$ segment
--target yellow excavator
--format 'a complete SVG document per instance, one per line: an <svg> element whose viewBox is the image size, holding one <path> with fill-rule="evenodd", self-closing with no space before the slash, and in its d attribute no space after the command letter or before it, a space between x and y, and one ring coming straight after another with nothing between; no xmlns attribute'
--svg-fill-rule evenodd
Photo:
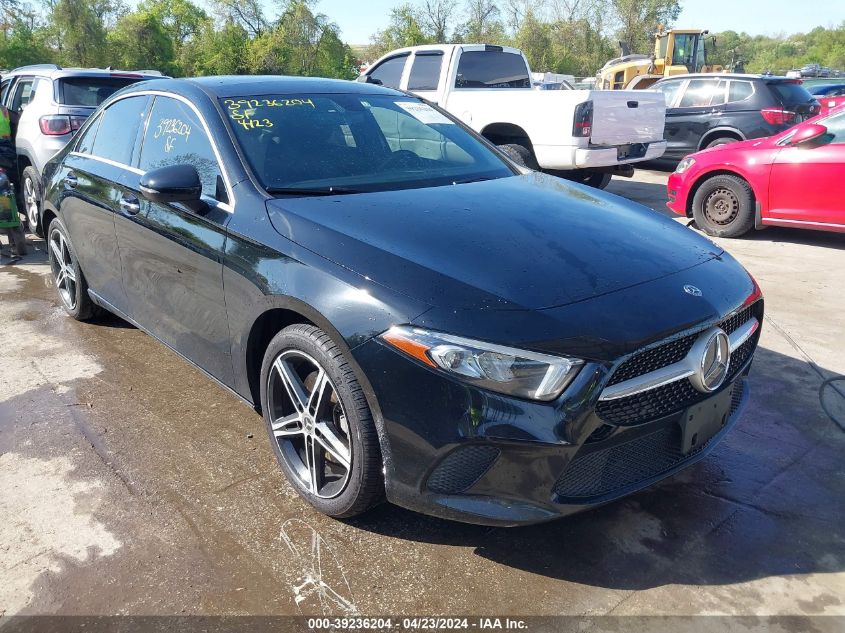
<svg viewBox="0 0 845 633"><path fill-rule="evenodd" d="M596 87L600 89L616 90L621 89L645 89L663 77L699 72L721 72L725 69L720 65L709 65L708 60L708 39L711 47L715 44L715 38L708 38L708 30L692 29L671 29L667 31L662 25L655 35L655 45L653 55L631 54L628 46L620 41L622 56L608 61L597 73Z"/></svg>

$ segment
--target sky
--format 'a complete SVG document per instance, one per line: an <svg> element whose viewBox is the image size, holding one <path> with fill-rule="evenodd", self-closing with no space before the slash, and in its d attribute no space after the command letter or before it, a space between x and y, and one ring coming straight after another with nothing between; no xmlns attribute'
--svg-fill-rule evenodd
<svg viewBox="0 0 845 633"><path fill-rule="evenodd" d="M675 26L708 29L712 32L727 30L745 31L753 35L761 34L774 35L782 33L806 32L817 26L835 26L845 21L845 0L825 0L821 2L804 3L799 0L682 0L682 13ZM389 10L404 0L367 0L360 2L349 0L319 0L318 10L329 16L342 29L342 39L351 44L369 44L371 34L387 25ZM455 0L455 4L461 4L460 0Z"/></svg>

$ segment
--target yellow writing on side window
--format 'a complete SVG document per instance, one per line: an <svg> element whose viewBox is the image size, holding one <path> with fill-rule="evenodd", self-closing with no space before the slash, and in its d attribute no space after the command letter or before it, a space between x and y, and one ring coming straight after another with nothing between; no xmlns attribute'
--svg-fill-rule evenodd
<svg viewBox="0 0 845 633"><path fill-rule="evenodd" d="M247 130L273 127L273 123L270 119L259 116L262 108L276 108L308 106L312 108L317 108L311 99L264 98L254 99L223 99L230 118Z"/></svg>

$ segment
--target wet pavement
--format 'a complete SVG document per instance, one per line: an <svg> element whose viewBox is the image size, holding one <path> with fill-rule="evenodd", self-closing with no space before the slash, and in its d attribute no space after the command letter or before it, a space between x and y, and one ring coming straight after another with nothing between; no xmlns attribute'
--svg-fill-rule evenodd
<svg viewBox="0 0 845 633"><path fill-rule="evenodd" d="M512 529L488 528L441 521L387 505L352 521L325 518L299 499L278 470L260 416L150 337L113 317L82 324L64 316L52 288L42 244L20 264L0 267L0 555L0 614L475 614L528 615L559 614L845 614L845 432L823 410L819 399L845 427L845 382L822 384L825 379L845 374L845 283L845 235L769 229L747 239L722 242L755 274L767 298L767 320L750 379L752 399L737 427L707 459L665 482L619 502L546 525ZM635 181L614 181L609 189L661 210L666 174L639 171Z"/></svg>

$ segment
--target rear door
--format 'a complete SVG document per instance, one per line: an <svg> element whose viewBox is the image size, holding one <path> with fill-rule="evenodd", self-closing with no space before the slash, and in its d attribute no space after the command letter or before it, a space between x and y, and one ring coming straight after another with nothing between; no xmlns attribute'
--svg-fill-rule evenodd
<svg viewBox="0 0 845 633"><path fill-rule="evenodd" d="M187 101L167 96L155 96L141 144L137 170L127 174L123 182L127 191L121 202L117 231L123 269L123 277L133 319L169 346L226 384L232 385L232 371L229 330L222 283L222 259L226 237L226 227L231 215L230 194L223 178L223 172L207 130L199 114ZM180 204L155 203L144 200L139 191L140 176L148 170L176 164L190 164L196 167L203 183L203 196L209 207L201 215Z"/></svg>
<svg viewBox="0 0 845 633"><path fill-rule="evenodd" d="M833 226L845 226L845 198L842 194L842 184L845 177L845 111L818 122L828 128L828 133L819 144L802 147L786 147L778 155L773 165L770 183L770 217L786 224L795 223L818 228L829 228Z"/></svg>
<svg viewBox="0 0 845 633"><path fill-rule="evenodd" d="M21 113L33 98L38 77L30 76L21 76L13 83L7 106L9 114L12 138L16 137L17 128Z"/></svg>
<svg viewBox="0 0 845 633"><path fill-rule="evenodd" d="M61 165L60 177L64 188L60 210L90 288L120 311L127 312L127 303L121 277L121 266L115 230L115 211L124 192L121 182L126 175L132 171L133 150L149 100L147 96L135 96L114 102L85 127L73 148Z"/></svg>

